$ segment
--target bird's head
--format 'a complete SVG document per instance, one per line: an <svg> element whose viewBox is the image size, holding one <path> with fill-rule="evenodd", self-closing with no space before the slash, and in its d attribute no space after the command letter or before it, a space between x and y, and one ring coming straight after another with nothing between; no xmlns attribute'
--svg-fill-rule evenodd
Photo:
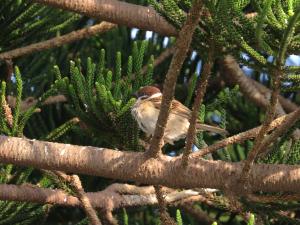
<svg viewBox="0 0 300 225"><path fill-rule="evenodd" d="M135 94L134 92L134 96L138 99L139 99L143 100L151 97L156 97L157 95L157 97L161 95L161 91L157 87L151 86L144 86L146 87L141 87Z"/></svg>

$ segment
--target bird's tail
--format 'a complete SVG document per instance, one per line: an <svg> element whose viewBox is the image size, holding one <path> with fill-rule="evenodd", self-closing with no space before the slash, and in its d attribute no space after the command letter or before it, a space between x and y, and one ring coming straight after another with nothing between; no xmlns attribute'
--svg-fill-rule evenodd
<svg viewBox="0 0 300 225"><path fill-rule="evenodd" d="M228 131L227 131L224 129L217 127L204 124L201 124L197 123L196 128L197 130L204 131L208 131L212 132L217 133L223 136L227 136L229 134Z"/></svg>

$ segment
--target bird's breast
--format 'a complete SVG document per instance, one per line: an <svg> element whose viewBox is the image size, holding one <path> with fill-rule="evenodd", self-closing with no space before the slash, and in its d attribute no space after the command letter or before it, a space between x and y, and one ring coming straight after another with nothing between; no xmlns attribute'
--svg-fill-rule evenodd
<svg viewBox="0 0 300 225"><path fill-rule="evenodd" d="M136 102L134 106L132 108L132 115L134 116L140 127L144 132L150 135L153 135L158 117L159 111L153 106L151 102Z"/></svg>

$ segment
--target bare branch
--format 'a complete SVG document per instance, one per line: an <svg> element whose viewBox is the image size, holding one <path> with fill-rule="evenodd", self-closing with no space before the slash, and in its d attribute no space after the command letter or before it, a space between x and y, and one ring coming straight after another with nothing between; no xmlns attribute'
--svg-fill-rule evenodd
<svg viewBox="0 0 300 225"><path fill-rule="evenodd" d="M203 71L201 76L199 85L197 89L196 97L194 102L193 109L191 117L189 121L190 123L187 135L185 149L183 154L182 163L184 167L188 164L188 159L189 155L192 151L192 146L194 142L196 133L196 126L198 117L198 113L201 105L202 104L204 95L205 95L209 76L210 76L213 58L213 49L212 51L213 46L211 45L208 53L208 57L203 67Z"/></svg>
<svg viewBox="0 0 300 225"><path fill-rule="evenodd" d="M59 177L68 182L74 187L76 194L79 199L84 210L91 224L92 225L100 225L102 224L98 217L96 212L92 206L90 200L87 196L83 189L81 182L78 176L76 175L74 175L70 176L63 172L59 171L53 171L53 173L57 175Z"/></svg>
<svg viewBox="0 0 300 225"><path fill-rule="evenodd" d="M227 55L219 64L221 69L222 75L224 75L227 81L228 80L233 81L233 83L238 84L241 91L244 95L247 98L253 102L260 107L264 108L266 110L269 105L269 100L263 95L260 92L256 87L257 86L252 85L251 79L247 77L239 66L235 59L230 55ZM285 113L279 105L277 105L276 110L276 114L281 116L285 114ZM271 91L267 94L271 94Z"/></svg>
<svg viewBox="0 0 300 225"><path fill-rule="evenodd" d="M44 50L61 46L81 39L90 37L96 34L99 34L107 31L117 26L118 25L106 22L102 22L102 23L86 28L84 28L80 30L74 31L64 35L57 37L44 41L36 43L9 51L2 53L0 53L0 60L3 60L15 58L25 55Z"/></svg>
<svg viewBox="0 0 300 225"><path fill-rule="evenodd" d="M105 190L97 192L89 192L85 194L94 208L107 210L107 208L114 210L123 207L129 207L149 205L156 205L158 204L153 187L138 187L133 185L123 184L114 184L107 187ZM16 201L37 203L44 204L53 204L72 207L82 207L80 200L78 198L67 193L62 190L58 189L41 188L36 186L27 184L21 185L16 185L0 184L0 200ZM197 197L192 201L199 201L199 192L189 190L177 191L173 190L166 193L165 200L168 203L179 201L193 197ZM126 193L119 192L119 190L127 190Z"/></svg>
<svg viewBox="0 0 300 225"><path fill-rule="evenodd" d="M67 98L63 95L54 95L56 96L51 96L46 99L42 104L42 105L46 105L65 102L67 101ZM20 109L21 112L25 111L37 103L38 100L32 97L27 97L26 99L21 102ZM11 108L14 108L16 103L16 98L13 96L9 96L11 95L7 96L7 102Z"/></svg>
<svg viewBox="0 0 300 225"><path fill-rule="evenodd" d="M283 108L286 112L292 112L296 110L297 110L298 107L299 106L288 99L284 97L281 95L279 95L279 101ZM270 95L271 91L270 89L266 87L262 84L254 80L247 77L248 81L254 84L252 85L256 85L255 86L259 91L260 92L266 96L266 95Z"/></svg>
<svg viewBox="0 0 300 225"><path fill-rule="evenodd" d="M300 107L298 107L298 109L294 112L292 116L288 117L288 119L283 123L271 134L264 139L264 140L261 144L261 149L265 149L272 143L276 141L279 136L280 136L293 126L300 118Z"/></svg>
<svg viewBox="0 0 300 225"><path fill-rule="evenodd" d="M165 198L162 190L162 186L161 186L157 185L159 186L154 186L157 200L159 205L160 217L161 223L164 225L176 225L175 221L172 218L167 211L167 207L166 202L164 198Z"/></svg>
<svg viewBox="0 0 300 225"><path fill-rule="evenodd" d="M193 206L193 204L191 203L185 203L183 204L179 204L179 207L184 211L192 216L198 220L199 224L204 225L209 225L213 224L214 220L210 218L207 214L200 209L200 207Z"/></svg>
<svg viewBox="0 0 300 225"><path fill-rule="evenodd" d="M84 0L86 1L78 0L34 0L34 1L42 4L51 6L71 11L90 17L130 27L135 27L144 30L150 30L163 35L168 36L178 36L178 31L152 8L128 3L116 0ZM258 13L251 13L244 15L250 20L255 17Z"/></svg>
<svg viewBox="0 0 300 225"><path fill-rule="evenodd" d="M242 173L241 178L245 183L245 191L247 189L252 187L250 186L249 174L252 166L257 156L261 151L267 147L270 142L266 141L267 142L264 141L265 137L265 136L268 132L271 123L275 115L278 103L278 97L279 99L281 80L283 75L281 69L278 67L281 65L277 65L277 67L274 72L273 75L273 84L272 82L273 90L271 96L270 103L267 109L266 116L265 114L265 119L259 132L256 138L255 139L253 147L250 151L245 162ZM286 127L285 123L284 123L278 128ZM296 112L296 117L298 116ZM278 134L279 136L279 133L275 133ZM282 130L281 128L280 131Z"/></svg>
<svg viewBox="0 0 300 225"><path fill-rule="evenodd" d="M173 55L173 54L175 50L174 46L170 47L166 49L156 58L155 59L153 63L153 67L157 67L159 65L172 55ZM141 73L141 74L145 74L147 71L148 65L146 65L142 68ZM133 79L135 78L134 76Z"/></svg>
<svg viewBox="0 0 300 225"><path fill-rule="evenodd" d="M292 194L268 195L258 195L250 194L248 197L249 200L252 201L258 202L269 203L280 201L299 201L300 197L300 195L298 194Z"/></svg>
<svg viewBox="0 0 300 225"><path fill-rule="evenodd" d="M136 27L145 30L149 30L169 36L177 36L177 30L171 25L151 7L146 7L115 0L84 0L86 1L78 0L33 0L36 2L47 5L71 11L79 13L90 17L95 18L102 20L107 21L121 25L125 25L129 27Z"/></svg>
<svg viewBox="0 0 300 225"><path fill-rule="evenodd" d="M231 144L237 143L241 143L246 140L251 139L257 136L261 127L261 126L257 127L249 130L235 135L222 140L202 149L199 151L195 153L193 153L193 157L201 157ZM268 129L268 133L274 129L289 120L289 118L293 116L296 113L294 112L280 117L271 122L271 123Z"/></svg>
<svg viewBox="0 0 300 225"><path fill-rule="evenodd" d="M178 76L187 53L191 42L194 31L199 22L201 13L202 6L202 2L200 0L196 0L193 5L182 28L176 41L174 54L165 79L163 90L163 94L161 106L154 134L151 140L151 144L149 150L145 153L151 157L156 157L160 154L161 148L163 145L162 141L169 114L172 99L174 95L175 87Z"/></svg>
<svg viewBox="0 0 300 225"><path fill-rule="evenodd" d="M212 161L202 160L192 154L188 165L186 169L182 171L181 161L181 157L171 157L162 155L156 159L150 159L145 157L143 153L124 151L125 152L108 149L40 141L36 140L30 140L23 138L0 136L0 162L51 170L57 170L75 173L100 176L102 177L139 182L144 184L159 185L178 188L213 188L221 190L232 188L241 173L242 167L242 163L232 163L220 161ZM253 186L253 191L282 192L288 191L296 193L300 193L300 166L282 165L254 164L250 174L250 178Z"/></svg>

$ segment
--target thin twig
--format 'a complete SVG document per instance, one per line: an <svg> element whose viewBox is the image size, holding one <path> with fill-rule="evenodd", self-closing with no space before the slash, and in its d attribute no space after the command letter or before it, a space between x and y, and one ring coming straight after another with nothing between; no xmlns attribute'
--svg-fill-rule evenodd
<svg viewBox="0 0 300 225"><path fill-rule="evenodd" d="M202 5L202 0L196 0L187 16L187 18L180 32L177 40L175 46L175 52L168 70L164 84L162 101L159 115L154 134L152 138L150 147L148 151L146 151L146 155L152 157L156 157L160 154L163 143L163 137L165 129L169 114L172 99L174 95L176 82L190 45L194 31L199 22L201 13Z"/></svg>
<svg viewBox="0 0 300 225"><path fill-rule="evenodd" d="M154 186L157 199L159 205L160 217L162 225L176 225L175 221L171 218L167 211L167 207L162 190L162 187L160 186Z"/></svg>
<svg viewBox="0 0 300 225"><path fill-rule="evenodd" d="M166 49L157 57L155 59L153 63L153 67L156 67L162 63L167 59L173 54L175 50L174 46L173 46L171 47L170 47ZM145 74L147 72L148 66L149 65L145 65L141 70L141 74ZM134 75L132 78L135 79Z"/></svg>
<svg viewBox="0 0 300 225"><path fill-rule="evenodd" d="M117 26L118 25L106 22L102 22L102 23L86 28L71 32L67 34L57 37L44 41L26 46L2 53L0 53L0 60L12 59L18 57L36 52L61 46L81 39L90 37L107 31Z"/></svg>
<svg viewBox="0 0 300 225"><path fill-rule="evenodd" d="M179 203L178 205L181 209L195 218L199 223L199 224L204 225L211 225L214 221L213 219L208 216L205 212L200 209L200 207L194 206L193 203L188 202L186 203L181 204Z"/></svg>
<svg viewBox="0 0 300 225"><path fill-rule="evenodd" d="M196 97L194 101L193 109L189 123L190 123L187 135L185 148L183 153L182 164L185 168L187 166L188 162L188 158L190 154L192 151L192 147L195 139L196 131L196 126L198 117L198 113L201 105L203 101L204 95L205 95L209 77L211 72L211 69L213 61L213 46L211 45L210 44L207 61L205 63L203 67L203 71L201 75L200 82L197 89Z"/></svg>
<svg viewBox="0 0 300 225"><path fill-rule="evenodd" d="M63 95L54 95L56 96L51 96L46 99L42 104L42 105L46 105L58 103L62 103L67 101L67 98ZM25 111L34 105L39 101L33 97L27 97L26 99L22 101L20 107L20 111L23 112ZM7 102L11 108L14 108L16 104L16 98L13 96L8 95L7 98Z"/></svg>
<svg viewBox="0 0 300 225"><path fill-rule="evenodd" d="M280 88L282 75L282 71L278 68L276 68L273 74L273 90L271 95L270 104L267 110L266 117L260 130L256 138L255 139L253 148L250 151L245 162L241 176L241 180L245 183L244 188L245 186L245 191L249 191L247 189L251 188L249 179L250 173L251 168L257 156L261 152L263 148L267 147L267 145L263 144L263 139L264 141L265 136L268 132L270 125L272 121L275 116L276 109L280 92Z"/></svg>
<svg viewBox="0 0 300 225"><path fill-rule="evenodd" d="M114 217L111 210L110 210L103 209L99 210L99 212L101 216L103 223L103 224L108 225L118 225L118 221Z"/></svg>
<svg viewBox="0 0 300 225"><path fill-rule="evenodd" d="M300 118L300 106L293 114L290 118L289 116L288 119L283 123L271 134L267 137L266 137L262 143L260 148L262 149L266 149L267 147L268 146L275 141L280 136L295 124Z"/></svg>
<svg viewBox="0 0 300 225"><path fill-rule="evenodd" d="M54 175L55 174L64 180L70 183L74 188L77 196L82 204L83 208L86 213L87 217L88 217L91 224L94 225L100 225L102 224L99 219L96 212L92 206L89 199L84 191L80 180L78 176L76 175L74 175L70 176L63 172L59 171L54 171Z"/></svg>
<svg viewBox="0 0 300 225"><path fill-rule="evenodd" d="M257 136L261 128L261 126L257 127L249 130L235 135L222 140L211 145L207 147L203 148L199 151L192 154L192 157L202 157L217 150L225 147L231 144L237 143L241 143L246 140L251 139ZM268 133L269 132L289 120L289 118L294 116L295 112L288 114L280 117L272 121L268 129Z"/></svg>

